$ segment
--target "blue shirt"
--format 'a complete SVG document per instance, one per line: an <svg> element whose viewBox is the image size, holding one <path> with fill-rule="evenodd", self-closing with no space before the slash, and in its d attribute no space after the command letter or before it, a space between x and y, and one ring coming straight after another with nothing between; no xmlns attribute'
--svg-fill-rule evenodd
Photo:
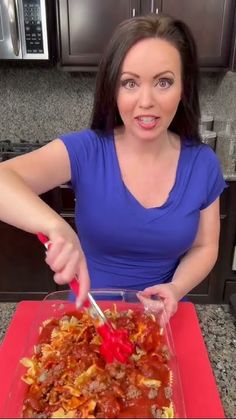
<svg viewBox="0 0 236 419"><path fill-rule="evenodd" d="M71 167L71 183L75 192L76 202L75 215L77 228L82 247L86 257L91 281L91 288L111 288L140 289L157 284L171 281L173 275L183 255L191 248L197 232L199 221L200 211L210 205L221 193L226 185L222 175L218 158L211 148L205 144L193 145L187 140L182 141L175 182L167 200L162 206L148 209L144 208L127 189L122 179L113 135L99 136L92 130L86 130L60 136L68 151Z"/></svg>

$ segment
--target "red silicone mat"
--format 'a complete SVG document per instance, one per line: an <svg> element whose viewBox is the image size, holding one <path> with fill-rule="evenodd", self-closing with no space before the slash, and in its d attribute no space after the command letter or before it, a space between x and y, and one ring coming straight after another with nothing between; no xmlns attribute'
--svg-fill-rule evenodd
<svg viewBox="0 0 236 419"><path fill-rule="evenodd" d="M201 332L194 306L192 303L187 302L179 303L179 307L177 312L171 320L171 326L176 353L182 382L187 418L225 418L224 412L214 377L209 360L208 355ZM3 343L0 348L0 417L4 417L3 406L8 395L13 376L24 349L30 326L36 310L37 310L41 302L31 301L22 301L18 305L14 316L8 329Z"/></svg>

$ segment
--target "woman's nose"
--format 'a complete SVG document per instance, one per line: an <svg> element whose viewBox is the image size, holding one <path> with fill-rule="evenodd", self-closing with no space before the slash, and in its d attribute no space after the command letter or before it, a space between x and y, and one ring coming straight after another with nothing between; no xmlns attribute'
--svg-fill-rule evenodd
<svg viewBox="0 0 236 419"><path fill-rule="evenodd" d="M154 106L154 101L152 89L148 87L144 87L140 90L139 99L139 107L144 109L148 109Z"/></svg>

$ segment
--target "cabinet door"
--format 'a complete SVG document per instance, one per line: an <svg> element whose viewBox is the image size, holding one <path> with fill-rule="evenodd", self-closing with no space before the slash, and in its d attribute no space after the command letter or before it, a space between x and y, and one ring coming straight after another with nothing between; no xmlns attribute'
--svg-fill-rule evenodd
<svg viewBox="0 0 236 419"><path fill-rule="evenodd" d="M236 182L234 181L232 182L228 182L229 186L225 191L224 195L227 199L227 215L225 219L225 227L221 237L220 248L221 262L219 267L218 276L218 293L217 297L222 301L228 301L230 293L235 292L236 282L236 249L235 251L236 243Z"/></svg>
<svg viewBox="0 0 236 419"><path fill-rule="evenodd" d="M222 303L224 299L225 275L221 272L224 271L225 261L225 252L227 253L231 247L231 245L228 240L228 231L231 214L232 209L231 208L232 203L231 198L233 191L234 184L231 183L230 187L225 189L220 198L220 218L221 224L220 231L219 252L217 261L214 267L205 280L192 290L188 295L191 301L195 303ZM236 206L235 209L236 212Z"/></svg>
<svg viewBox="0 0 236 419"><path fill-rule="evenodd" d="M80 69L80 65L85 70L96 70L104 49L108 42L116 26L122 21L139 13L138 4L138 0L70 0L58 0L58 11L60 36L61 56L61 64L64 66L73 66L72 70Z"/></svg>
<svg viewBox="0 0 236 419"><path fill-rule="evenodd" d="M234 294L236 294L236 279L235 281L231 280L227 280L225 281L224 296L224 300L223 302L228 304L230 300L230 297Z"/></svg>
<svg viewBox="0 0 236 419"><path fill-rule="evenodd" d="M140 14L143 15L150 13L154 13L158 14L161 10L161 0L141 0L140 10Z"/></svg>
<svg viewBox="0 0 236 419"><path fill-rule="evenodd" d="M200 67L229 67L230 63L230 57L233 38L233 25L235 6L235 0L167 0L163 0L162 5L162 12L173 16L186 22L192 31L198 48Z"/></svg>
<svg viewBox="0 0 236 419"><path fill-rule="evenodd" d="M56 204L54 208L65 221L69 223L72 228L76 231L75 220L75 201L76 201L73 189L67 184L64 184L57 188L56 189L56 193L57 199L55 200Z"/></svg>
<svg viewBox="0 0 236 419"><path fill-rule="evenodd" d="M212 271L203 282L202 282L196 287L188 294L188 298L194 303L198 303L200 304L213 302L212 300L211 302L210 290L210 286L212 281L214 281L214 271Z"/></svg>
<svg viewBox="0 0 236 419"><path fill-rule="evenodd" d="M71 213L61 213L61 215L66 222L77 232L75 221L75 218L73 213L69 214Z"/></svg>
<svg viewBox="0 0 236 419"><path fill-rule="evenodd" d="M35 235L23 231L17 228L0 221L0 301L19 301L23 299L42 299L48 293L57 290L56 284L53 279L53 273L45 262L45 250ZM42 195L42 199L49 205L54 207L54 189Z"/></svg>
<svg viewBox="0 0 236 419"><path fill-rule="evenodd" d="M53 279L53 273L45 262L45 251L42 245L33 234L27 233L0 221L0 234L1 238L0 245L0 301L19 301L23 299L42 299L48 292L52 292L56 290L56 285Z"/></svg>
<svg viewBox="0 0 236 419"><path fill-rule="evenodd" d="M68 185L64 184L59 187L57 191L58 193L58 199L57 204L58 204L57 208L57 212L61 214L64 213L74 214L75 208L75 201L76 201L74 192L72 188Z"/></svg>

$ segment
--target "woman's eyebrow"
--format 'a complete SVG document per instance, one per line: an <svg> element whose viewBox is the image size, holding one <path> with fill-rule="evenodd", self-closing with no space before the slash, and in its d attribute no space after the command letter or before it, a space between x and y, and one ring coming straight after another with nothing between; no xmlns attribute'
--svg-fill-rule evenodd
<svg viewBox="0 0 236 419"><path fill-rule="evenodd" d="M154 79L164 75L164 74L171 73L174 77L174 73L173 72L169 70L164 70L166 71L163 71L155 75L153 78ZM138 78L140 78L140 76L135 73L129 71L125 71L121 73L121 76L125 74L130 75L133 77Z"/></svg>

